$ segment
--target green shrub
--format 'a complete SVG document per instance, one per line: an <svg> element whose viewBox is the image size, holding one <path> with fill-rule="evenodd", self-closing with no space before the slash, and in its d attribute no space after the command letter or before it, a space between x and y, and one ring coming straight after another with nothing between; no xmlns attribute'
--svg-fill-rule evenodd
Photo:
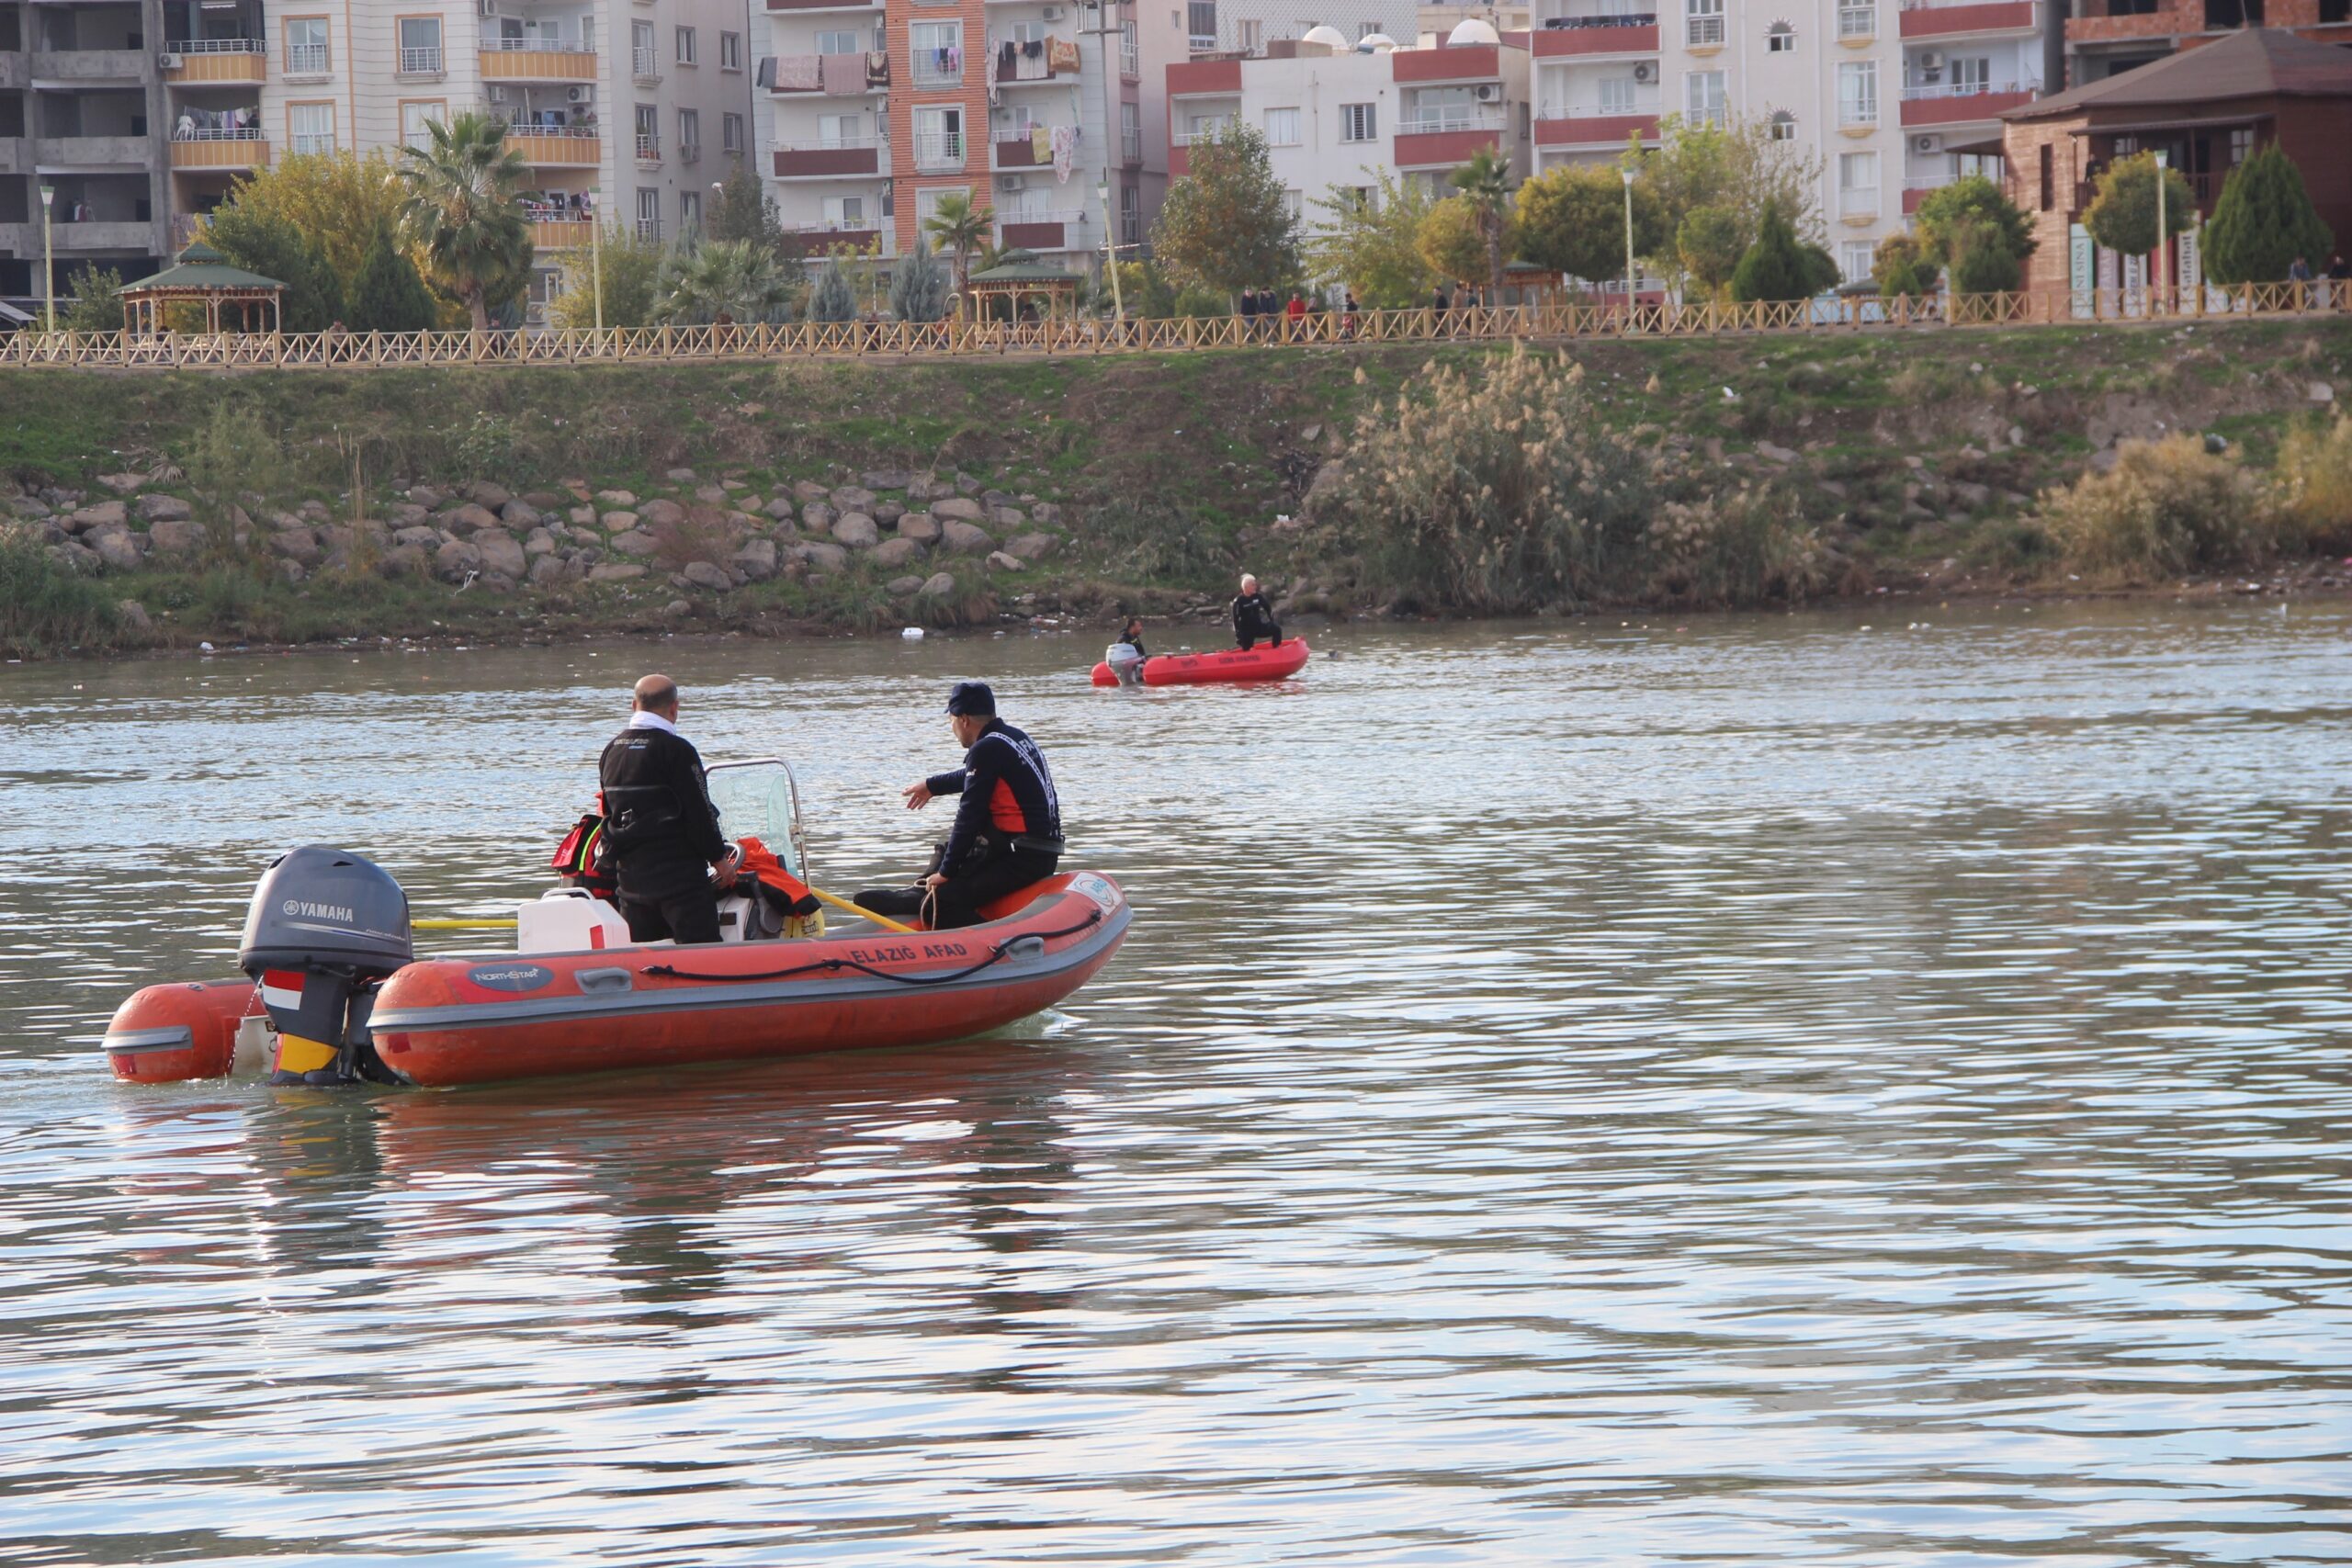
<svg viewBox="0 0 2352 1568"><path fill-rule="evenodd" d="M2290 429L2280 446L2274 476L2281 519L2293 536L2309 547L2340 555L2352 553L2352 421L2340 414L2324 421L2300 423Z"/></svg>
<svg viewBox="0 0 2352 1568"><path fill-rule="evenodd" d="M1193 284L1185 287L1173 297L1172 314L1180 318L1212 319L1227 317L1235 311L1232 299L1203 285Z"/></svg>
<svg viewBox="0 0 2352 1568"><path fill-rule="evenodd" d="M2300 171L2276 141L2268 142L2229 174L2203 237L2205 265L2211 279L2223 284L2284 281L2298 255L2306 260L2315 274L2324 271L2325 259L2335 247L2331 230L2316 212Z"/></svg>
<svg viewBox="0 0 2352 1568"><path fill-rule="evenodd" d="M2231 456L2211 454L2197 436L2179 434L2156 442L2125 441L2110 471L2086 473L2073 485L2044 492L2041 506L2051 531L2072 562L2089 572L2128 581L2177 576L2190 571L2235 570L2267 556L2277 537L2275 513L2261 485Z"/></svg>
<svg viewBox="0 0 2352 1568"><path fill-rule="evenodd" d="M1820 592L1828 583L1831 555L1815 527L1803 518L1795 497L1783 488L1741 488L1726 495L1710 495L1688 503L1670 502L1659 507L1650 527L1649 547L1654 563L1649 593L1669 601L1709 606L1749 604L1778 599L1796 603Z"/></svg>
<svg viewBox="0 0 2352 1568"><path fill-rule="evenodd" d="M1521 345L1474 368L1431 362L1411 389L1362 414L1328 500L1317 499L1315 522L1328 549L1359 555L1368 585L1404 603L1476 614L1519 614L1626 593L1641 583L1652 492L1651 461L1629 438L1604 428L1577 367L1564 355L1532 354Z"/></svg>
<svg viewBox="0 0 2352 1568"><path fill-rule="evenodd" d="M60 304L58 325L62 330L74 333L112 333L125 330L125 308L119 293L125 283L119 270L109 266L102 270L93 265L85 265L69 276L70 298Z"/></svg>
<svg viewBox="0 0 2352 1568"><path fill-rule="evenodd" d="M1788 220L1775 206L1767 208L1755 242L1741 258L1730 279L1733 299L1742 303L1760 301L1794 301L1811 298L1817 291L1815 271Z"/></svg>
<svg viewBox="0 0 2352 1568"><path fill-rule="evenodd" d="M2019 285L2023 264L1994 227L1982 223L1967 232L1951 269L1951 287L1956 295L2000 294L2016 291Z"/></svg>
<svg viewBox="0 0 2352 1568"><path fill-rule="evenodd" d="M1882 297L1891 298L1924 296L1935 292L1939 271L1936 261L1914 236L1897 233L1883 241L1873 254L1872 275Z"/></svg>
<svg viewBox="0 0 2352 1568"><path fill-rule="evenodd" d="M77 649L100 651L119 646L120 632L115 600L98 581L82 577L51 558L42 547L26 541L0 541L0 654L13 658L42 657Z"/></svg>
<svg viewBox="0 0 2352 1568"><path fill-rule="evenodd" d="M1090 513L1089 534L1105 551L1113 569L1137 582L1160 582L1194 587L1218 586L1238 565L1229 543L1215 535L1193 512L1156 500L1122 499Z"/></svg>

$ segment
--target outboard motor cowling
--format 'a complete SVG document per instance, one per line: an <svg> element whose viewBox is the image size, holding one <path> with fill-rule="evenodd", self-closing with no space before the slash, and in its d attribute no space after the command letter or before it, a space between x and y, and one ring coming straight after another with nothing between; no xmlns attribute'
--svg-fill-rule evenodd
<svg viewBox="0 0 2352 1568"><path fill-rule="evenodd" d="M281 856L261 878L253 897L240 946L239 967L260 983L263 1003L279 1036L272 1082L321 1084L351 1083L363 1076L356 1048L375 986L413 959L408 900L391 875L361 856L325 846L308 846Z"/></svg>

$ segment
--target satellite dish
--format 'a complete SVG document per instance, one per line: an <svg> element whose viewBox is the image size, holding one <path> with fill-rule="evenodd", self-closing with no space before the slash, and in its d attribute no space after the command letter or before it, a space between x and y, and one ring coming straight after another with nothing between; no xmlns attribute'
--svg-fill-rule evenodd
<svg viewBox="0 0 2352 1568"><path fill-rule="evenodd" d="M1455 26L1447 37L1448 47L1499 43L1498 34L1493 25L1482 19L1474 17L1465 19Z"/></svg>
<svg viewBox="0 0 2352 1568"><path fill-rule="evenodd" d="M1321 45L1335 51L1347 51L1350 47L1344 35L1329 25L1319 25L1308 29L1301 38L1300 42Z"/></svg>
<svg viewBox="0 0 2352 1568"><path fill-rule="evenodd" d="M1358 40L1356 48L1359 51L1367 53L1391 51L1399 47L1394 39L1384 33L1375 32Z"/></svg>

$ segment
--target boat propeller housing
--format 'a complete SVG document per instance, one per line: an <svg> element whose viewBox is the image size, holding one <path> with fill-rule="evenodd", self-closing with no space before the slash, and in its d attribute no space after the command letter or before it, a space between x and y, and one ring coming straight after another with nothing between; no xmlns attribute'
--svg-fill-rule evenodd
<svg viewBox="0 0 2352 1568"><path fill-rule="evenodd" d="M255 887L240 944L239 967L259 982L264 1005L278 1034L273 1082L317 1084L352 1082L365 1076L362 1050L374 987L413 960L408 899L394 878L365 857L327 846L306 846L283 855L272 864Z"/></svg>

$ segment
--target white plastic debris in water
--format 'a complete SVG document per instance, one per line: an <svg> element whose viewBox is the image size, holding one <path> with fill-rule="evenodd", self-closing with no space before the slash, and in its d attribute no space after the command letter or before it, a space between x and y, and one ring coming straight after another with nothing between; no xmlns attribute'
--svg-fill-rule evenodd
<svg viewBox="0 0 2352 1568"><path fill-rule="evenodd" d="M910 626L902 629L902 639L908 641L922 641L926 635L924 627Z"/></svg>
<svg viewBox="0 0 2352 1568"><path fill-rule="evenodd" d="M209 641L202 641L199 645L199 652L209 653L214 651L214 646Z"/></svg>

